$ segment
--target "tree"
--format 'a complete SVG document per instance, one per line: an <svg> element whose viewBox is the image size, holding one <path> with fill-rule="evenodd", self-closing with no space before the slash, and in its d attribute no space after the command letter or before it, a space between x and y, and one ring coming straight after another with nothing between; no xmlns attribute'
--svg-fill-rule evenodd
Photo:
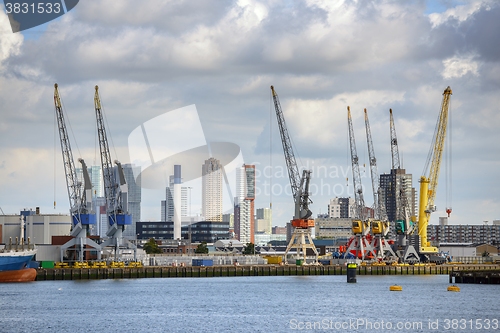
<svg viewBox="0 0 500 333"><path fill-rule="evenodd" d="M208 254L209 252L206 242L202 242L202 243L198 245L195 251L195 253L202 254Z"/></svg>
<svg viewBox="0 0 500 333"><path fill-rule="evenodd" d="M162 253L162 251L159 247L154 238L150 238L148 242L145 244L144 244L143 248L147 254L157 254Z"/></svg>
<svg viewBox="0 0 500 333"><path fill-rule="evenodd" d="M243 250L242 254L246 255L255 254L255 245L252 243L247 243Z"/></svg>

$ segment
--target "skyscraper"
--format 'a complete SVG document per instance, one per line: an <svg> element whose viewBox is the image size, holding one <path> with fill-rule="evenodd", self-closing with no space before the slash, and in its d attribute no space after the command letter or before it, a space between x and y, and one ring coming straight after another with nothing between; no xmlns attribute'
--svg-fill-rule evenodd
<svg viewBox="0 0 500 333"><path fill-rule="evenodd" d="M127 226L127 227L122 235L130 239L136 239L136 224L141 218L141 196L140 175L136 182L134 176L134 172L136 174L140 174L140 167L137 167L132 164L123 164L123 169L127 186L127 192L124 192L124 194L127 199L128 203L127 208L128 212L132 215L132 225Z"/></svg>
<svg viewBox="0 0 500 333"><path fill-rule="evenodd" d="M402 206L400 193L404 192L408 201L410 212L408 212L410 216L415 215L416 209L416 192L412 185L412 174L405 174L405 169L392 169L390 174L380 174L381 199L385 204L388 220L392 222L396 221L397 217L397 209Z"/></svg>
<svg viewBox="0 0 500 333"><path fill-rule="evenodd" d="M255 220L254 211L255 189L255 165L244 165L236 170L236 192L237 196L235 199L234 224L235 237L243 243L254 243Z"/></svg>
<svg viewBox="0 0 500 333"><path fill-rule="evenodd" d="M181 238L181 223L182 217L187 217L187 187L182 187L182 182L181 165L174 165L174 174L169 177L169 187L166 188L166 200L162 201L162 221L174 222L174 239L178 239Z"/></svg>
<svg viewBox="0 0 500 333"><path fill-rule="evenodd" d="M182 184L182 180L181 165L174 165L174 175L169 176L169 187L166 188L166 199L164 203L162 202L162 220L165 221L173 221L175 213L174 197L176 196L175 191L175 184ZM180 217L187 217L188 213L188 188L181 186L180 189L180 209Z"/></svg>
<svg viewBox="0 0 500 333"><path fill-rule="evenodd" d="M202 166L202 213L207 221L211 221L222 222L222 208L223 204L222 197L222 166L219 160L212 157L205 161L205 162Z"/></svg>

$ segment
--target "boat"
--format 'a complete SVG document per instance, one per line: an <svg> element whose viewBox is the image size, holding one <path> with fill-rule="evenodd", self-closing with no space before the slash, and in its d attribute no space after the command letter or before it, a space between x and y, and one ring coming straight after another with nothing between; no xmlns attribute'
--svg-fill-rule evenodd
<svg viewBox="0 0 500 333"><path fill-rule="evenodd" d="M8 271L19 270L27 267L29 262L31 261L36 253L36 249L25 249L17 251L13 249L8 250L4 249L0 251L0 272L4 271Z"/></svg>
<svg viewBox="0 0 500 333"><path fill-rule="evenodd" d="M28 264L33 258L36 253L36 249L28 247L26 249L22 246L11 246L5 249L0 250L0 282L23 282L34 281L36 278L36 270L32 268L28 268Z"/></svg>
<svg viewBox="0 0 500 333"><path fill-rule="evenodd" d="M34 281L36 278L36 270L28 267L29 263L31 262L37 251L32 243L30 243L30 238L27 239L27 243L24 242L24 226L25 218L22 214L20 217L21 222L20 225L20 237L17 236L13 245L12 238L9 238L9 243L0 250L0 282L25 282Z"/></svg>

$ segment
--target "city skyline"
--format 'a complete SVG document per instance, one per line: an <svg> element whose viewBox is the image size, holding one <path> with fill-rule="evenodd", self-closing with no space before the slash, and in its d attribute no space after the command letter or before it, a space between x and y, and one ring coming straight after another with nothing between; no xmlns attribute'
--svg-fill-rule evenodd
<svg viewBox="0 0 500 333"><path fill-rule="evenodd" d="M350 106L361 166L369 164L364 137L363 108L368 110L379 173L388 173L391 168L389 123L389 109L393 108L402 165L417 180L424 168L445 87L451 86L452 173L451 180L453 195L450 224L480 223L500 218L500 189L496 175L500 157L499 134L498 95L500 59L495 39L500 3L490 0L452 1L378 2L374 3L317 1L283 2L234 1L194 6L188 2L161 5L123 0L98 11L94 2L84 1L62 17L36 28L13 34L2 3L0 14L0 28L3 32L0 48L0 93L1 109L0 185L5 194L0 205L5 213L16 213L24 207L38 207L56 213L67 213L69 208L59 150L54 148L54 84L58 82L68 125L75 139L71 138L74 158L82 157L89 164L98 159L93 102L94 87L99 84L113 158L125 164L135 161L129 150L129 135L151 119L194 104L200 119L174 118L166 124L158 124L156 137L168 151L144 150L143 155L157 157L171 156L168 149L195 143L192 149L229 141L240 148L244 163L258 166L256 206L267 207L272 201L274 223L284 225L293 213L293 200L285 190L288 182L283 155L275 117L272 111L269 87L273 85L278 93L298 162L303 166L314 169L311 180L313 214L325 213L330 198L352 196L347 148L346 106ZM164 195L167 179L161 179L161 191L143 190L142 219L158 218L158 202ZM439 217L447 215L445 175L441 172L431 224L438 224ZM198 215L201 210L201 197L193 190L192 212ZM186 126L191 130L163 141L164 135ZM373 201L370 191L364 191L366 204L371 205ZM370 187L369 176L361 179L366 190ZM320 167L341 171L323 174ZM188 126L192 120L201 126ZM206 156L218 156L205 150Z"/></svg>

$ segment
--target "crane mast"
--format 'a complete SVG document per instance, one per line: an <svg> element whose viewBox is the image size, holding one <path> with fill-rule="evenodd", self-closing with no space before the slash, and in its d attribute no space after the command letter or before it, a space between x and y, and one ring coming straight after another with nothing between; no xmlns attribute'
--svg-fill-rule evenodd
<svg viewBox="0 0 500 333"><path fill-rule="evenodd" d="M271 86L274 104L282 143L290 183L295 205L295 212L294 219L308 219L312 214L308 207L310 201L308 189L309 185L311 171L307 170L303 170L302 178L300 175L293 150L291 141L278 97L277 93L275 91L273 86Z"/></svg>
<svg viewBox="0 0 500 333"><path fill-rule="evenodd" d="M294 216L291 223L294 228L291 240L285 252L285 260L290 249L294 248L297 249L297 258L302 251L304 263L306 260L306 248L312 249L316 256L315 261L317 263L318 254L311 237L310 228L314 227L314 219L309 218L313 215L308 205L312 202L309 196L309 186L311 175L311 170L303 170L301 177L300 175L293 150L292 144L278 96L272 85L271 90L281 139L294 202Z"/></svg>
<svg viewBox="0 0 500 333"><path fill-rule="evenodd" d="M392 110L391 108L390 110L390 129L391 145L392 167L392 169L400 169L399 153L397 137Z"/></svg>
<svg viewBox="0 0 500 333"><path fill-rule="evenodd" d="M376 159L373 144L367 111L365 107L364 111L365 119L365 126L367 138L367 144L370 162L370 169L371 173L372 187L374 199L374 205L375 217L381 220L387 220L385 208L385 204L382 202L380 194L381 191L379 177L377 169Z"/></svg>
<svg viewBox="0 0 500 333"><path fill-rule="evenodd" d="M95 86L95 91L94 102L97 121L97 130L99 142L101 162L102 166L105 200L106 198L107 212L110 219L109 221L110 225L116 225L116 214L120 214L123 213L122 207L120 186L125 182L120 181L120 184L117 183L115 173L112 164L105 126L103 118L98 86Z"/></svg>
<svg viewBox="0 0 500 333"><path fill-rule="evenodd" d="M396 199L396 221L397 225L396 228L401 233L405 232L410 233L412 232L412 225L410 219L410 215L411 211L405 187L400 183L398 187L397 174L397 170L401 170L398 143L392 108L390 110L390 131L392 164L393 186L394 192L393 192ZM401 178L399 182L402 182Z"/></svg>
<svg viewBox="0 0 500 333"><path fill-rule="evenodd" d="M86 165L83 159L78 159L82 166L83 184L79 182L67 130L60 96L57 82L54 86L54 100L56 116L58 124L59 133L64 167L70 208L70 212L72 219L72 227L71 234L74 238L61 246L61 262L63 259L65 250L71 248L76 247L79 262L83 261L84 257L84 246L88 245L98 250L98 258L100 258L100 245L87 238L90 225L95 225L96 221L95 213L91 210L91 202L87 202L87 198L91 198L91 190L92 186Z"/></svg>
<svg viewBox="0 0 500 333"><path fill-rule="evenodd" d="M356 218L360 219L364 221L366 218L364 211L365 204L364 199L360 173L359 166L359 159L357 153L355 140L352 121L350 107L347 107L348 113L348 127L350 147L352 169L355 200Z"/></svg>
<svg viewBox="0 0 500 333"><path fill-rule="evenodd" d="M72 152L67 130L65 122L63 109L58 89L58 85L57 82L54 86L54 100L56 116L58 125L61 147L68 194L70 205L70 212L72 216L75 215L78 218L72 222L77 224L79 214L82 213L82 210L86 210L85 203L85 192L82 193L82 184L78 180Z"/></svg>
<svg viewBox="0 0 500 333"><path fill-rule="evenodd" d="M405 222L404 230L407 231L411 228L410 217L411 212L407 196L406 189L401 182L398 187L397 174L397 170L401 170L399 151L395 125L392 108L390 111L390 129L391 149L392 165L393 183L394 195L396 199L396 218L397 224L401 225L401 221ZM400 178L400 183L402 180Z"/></svg>
<svg viewBox="0 0 500 333"><path fill-rule="evenodd" d="M430 246L427 240L427 227L431 213L436 210L434 203L436 195L439 174L447 128L449 108L450 98L452 94L452 89L448 86L443 93L443 98L441 108L427 160L425 165L423 174L420 179L420 192L419 211L418 230L421 242L422 252L437 252L437 248ZM430 164L430 168L429 177L425 176Z"/></svg>

